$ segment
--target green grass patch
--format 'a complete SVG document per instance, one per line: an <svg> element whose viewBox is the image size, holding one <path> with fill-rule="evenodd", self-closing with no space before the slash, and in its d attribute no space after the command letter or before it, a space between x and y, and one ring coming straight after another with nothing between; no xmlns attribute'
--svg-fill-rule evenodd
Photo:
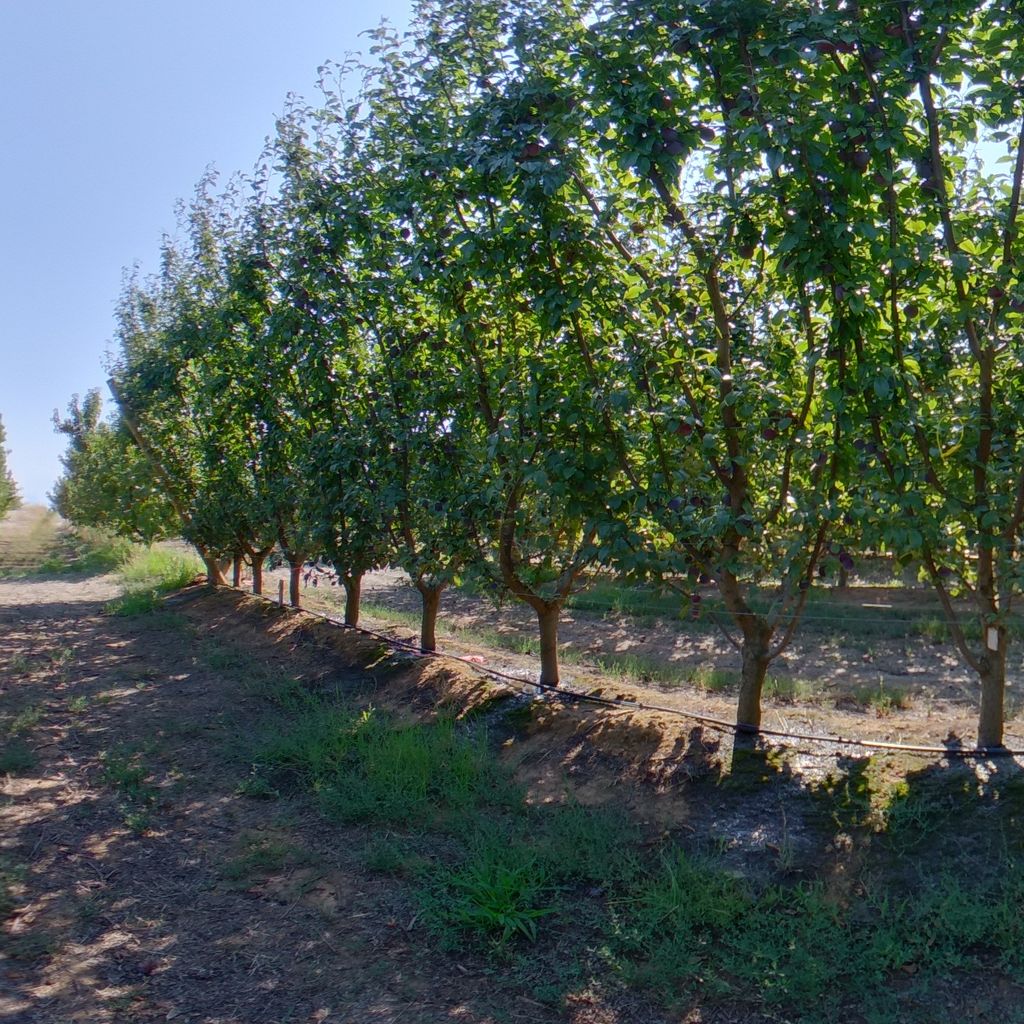
<svg viewBox="0 0 1024 1024"><path fill-rule="evenodd" d="M784 702L797 701L810 701L820 694L822 684L810 680L781 676L770 675L765 680L763 693L766 698Z"/></svg>
<svg viewBox="0 0 1024 1024"><path fill-rule="evenodd" d="M4 950L7 956L12 960L25 963L31 963L50 955L60 946L56 937L48 932L40 930L34 930L20 934L15 937L6 937L4 944Z"/></svg>
<svg viewBox="0 0 1024 1024"><path fill-rule="evenodd" d="M418 631L422 617L418 613L397 609L393 609L385 605L371 601L360 601L360 614L369 617L383 620L408 627L415 627ZM343 604L343 598L338 598L339 605Z"/></svg>
<svg viewBox="0 0 1024 1024"><path fill-rule="evenodd" d="M543 869L534 859L517 857L518 850L485 848L477 850L447 877L448 900L447 917L455 926L467 931L484 935L501 948L517 937L536 942L538 921L555 912L555 908L544 904L547 897L547 880Z"/></svg>
<svg viewBox="0 0 1024 1024"><path fill-rule="evenodd" d="M612 580L603 580L592 584L581 592L570 595L566 603L567 608L607 615L628 615L634 617L645 617L678 618L684 606L684 598L674 591L661 589L648 585L627 584Z"/></svg>
<svg viewBox="0 0 1024 1024"><path fill-rule="evenodd" d="M699 992L783 1013L786 1019L810 1022L840 1019L855 998L876 1022L903 1020L899 991L891 984L896 972L912 973L925 986L930 979L994 965L1018 977L1023 955L1018 938L1024 927L1012 910L1020 896L1024 872L1016 863L992 884L972 885L948 875L924 882L912 892L898 896L880 887L853 901L837 900L819 883L758 888L706 862L677 851L664 856L656 869L642 877L613 907L613 932L608 955L629 983L659 993L669 1002Z"/></svg>
<svg viewBox="0 0 1024 1024"><path fill-rule="evenodd" d="M133 543L125 538L117 537L100 530L80 527L76 529L66 537L62 571L80 574L100 574L114 571L130 559L135 547Z"/></svg>
<svg viewBox="0 0 1024 1024"><path fill-rule="evenodd" d="M42 707L31 705L22 708L5 719L3 723L3 731L9 736L24 735L37 725L42 717L43 711Z"/></svg>
<svg viewBox="0 0 1024 1024"><path fill-rule="evenodd" d="M38 760L34 751L22 737L16 736L5 738L0 745L0 774L17 776L27 774L36 768Z"/></svg>
<svg viewBox="0 0 1024 1024"><path fill-rule="evenodd" d="M143 762L144 752L127 747L121 747L114 750L101 753L100 758L101 769L100 776L103 782L117 791L120 798L120 808L126 828L138 834L144 833L150 826L152 812L159 799L159 790L150 783L151 772Z"/></svg>
<svg viewBox="0 0 1024 1024"><path fill-rule="evenodd" d="M154 614L162 608L162 595L155 589L132 590L105 604L105 613L110 615L130 617Z"/></svg>
<svg viewBox="0 0 1024 1024"><path fill-rule="evenodd" d="M298 714L289 731L266 738L254 754L257 772L275 786L314 790L325 813L334 820L397 823L424 822L501 798L514 800L515 796L496 768L483 740L470 740L457 732L456 724L447 718L423 725L399 725L372 708L358 713L322 704Z"/></svg>
<svg viewBox="0 0 1024 1024"><path fill-rule="evenodd" d="M142 753L125 747L114 751L104 752L100 755L101 769L101 779L105 784L113 786L128 800L134 803L155 803L155 791L147 785L146 780L149 776L149 771L142 762Z"/></svg>
<svg viewBox="0 0 1024 1024"><path fill-rule="evenodd" d="M719 693L729 691L738 685L738 678L735 672L719 669L705 665L693 668L686 679L689 683L705 691Z"/></svg>
<svg viewBox="0 0 1024 1024"><path fill-rule="evenodd" d="M107 614L123 616L141 616L152 615L163 608L163 595L188 585L202 569L202 563L193 555L165 547L146 548L134 547L127 559L120 564L119 573L125 589L122 596L108 603L105 610Z"/></svg>
<svg viewBox="0 0 1024 1024"><path fill-rule="evenodd" d="M4 921L13 913L17 906L16 892L23 884L27 869L25 865L14 862L6 857L0 857L0 922Z"/></svg>
<svg viewBox="0 0 1024 1024"><path fill-rule="evenodd" d="M16 710L10 709L0 713L0 774L19 776L27 774L36 768L38 759L28 740L28 736L41 719L43 712L41 707L34 705L26 705Z"/></svg>
<svg viewBox="0 0 1024 1024"><path fill-rule="evenodd" d="M409 850L409 844L390 832L372 838L364 848L362 854L363 867L371 873L394 876L404 876L416 873L423 868L423 859Z"/></svg>
<svg viewBox="0 0 1024 1024"><path fill-rule="evenodd" d="M175 590L187 585L204 570L201 561L193 554L162 546L154 546L146 548L135 548L119 567L119 574L127 587L151 587L164 592Z"/></svg>
<svg viewBox="0 0 1024 1024"><path fill-rule="evenodd" d="M856 688L852 694L852 699L866 709L872 709L880 717L888 716L898 710L907 710L912 707L912 696L904 691L887 687L881 678L876 686L864 686Z"/></svg>
<svg viewBox="0 0 1024 1024"><path fill-rule="evenodd" d="M678 684L686 678L686 671L677 665L659 658L632 653L595 655L585 651L564 648L560 653L563 664L575 664L594 667L603 674L618 680L667 685Z"/></svg>

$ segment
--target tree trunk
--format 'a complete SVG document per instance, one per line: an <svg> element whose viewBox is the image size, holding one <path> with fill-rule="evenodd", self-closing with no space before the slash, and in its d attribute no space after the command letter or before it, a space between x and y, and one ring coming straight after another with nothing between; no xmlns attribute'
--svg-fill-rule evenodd
<svg viewBox="0 0 1024 1024"><path fill-rule="evenodd" d="M241 552L234 552L232 560L232 586L236 589L240 587L242 574L243 562L243 557Z"/></svg>
<svg viewBox="0 0 1024 1024"><path fill-rule="evenodd" d="M761 720L761 698L769 660L769 644L772 633L771 628L752 615L743 625L742 666L740 689L737 711L737 725L742 733L755 734L759 731Z"/></svg>
<svg viewBox="0 0 1024 1024"><path fill-rule="evenodd" d="M244 549L244 553L252 570L253 577L252 586L252 593L260 596L263 592L264 574L264 567L266 559L273 549L271 545L258 550L250 546Z"/></svg>
<svg viewBox="0 0 1024 1024"><path fill-rule="evenodd" d="M206 568L207 583L208 587L227 586L227 581L220 560L214 555L197 548Z"/></svg>
<svg viewBox="0 0 1024 1024"><path fill-rule="evenodd" d="M420 648L423 652L436 652L436 624L443 586L431 586L420 583L416 585L420 591L422 603Z"/></svg>
<svg viewBox="0 0 1024 1024"><path fill-rule="evenodd" d="M346 592L345 611L345 624L351 626L357 626L359 617L362 573L351 576L343 576L342 581Z"/></svg>
<svg viewBox="0 0 1024 1024"><path fill-rule="evenodd" d="M1004 628L992 626L988 629L994 632L994 638L997 646L996 650L987 649L982 659L979 674L981 694L978 735L978 745L983 748L1003 748L1006 641ZM985 636L983 642L989 639Z"/></svg>
<svg viewBox="0 0 1024 1024"><path fill-rule="evenodd" d="M737 742L744 736L751 737L757 735L761 722L761 700L764 682L769 661L770 646L773 630L747 603L743 596L741 584L732 573L724 570L717 582L727 608L743 635L741 680L736 719L738 729Z"/></svg>
<svg viewBox="0 0 1024 1024"><path fill-rule="evenodd" d="M542 605L536 608L540 637L540 654L541 658L540 683L545 685L558 686L560 680L558 658L558 627L561 607L560 603Z"/></svg>
<svg viewBox="0 0 1024 1024"><path fill-rule="evenodd" d="M262 595L263 591L263 572L265 556L257 554L250 555L253 578L252 587L252 591L254 595Z"/></svg>
<svg viewBox="0 0 1024 1024"><path fill-rule="evenodd" d="M302 561L295 563L289 563L290 567L289 574L289 597L290 603L293 608L297 608L301 607L301 589L300 589L302 569Z"/></svg>

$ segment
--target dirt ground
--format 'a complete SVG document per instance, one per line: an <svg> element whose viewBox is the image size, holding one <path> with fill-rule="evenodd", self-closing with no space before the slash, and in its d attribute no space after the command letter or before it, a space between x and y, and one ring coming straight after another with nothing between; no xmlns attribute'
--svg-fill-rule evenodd
<svg viewBox="0 0 1024 1024"><path fill-rule="evenodd" d="M972 745L976 728L977 687L950 640L935 644L924 637L859 639L839 632L804 636L774 662L768 674L801 680L807 699L765 698L763 724L764 728L905 743ZM629 688L646 701L734 720L736 699L729 690L713 693L684 681L695 668L739 673L739 656L718 630L694 631L678 620L565 610L559 629L561 650L580 652L581 661L562 664L563 683L578 687L609 686L609 680L587 663L587 658L631 654L678 667L680 683L629 681ZM484 599L452 590L443 595L438 635L441 649L482 659L486 665L529 679L535 678L537 660L476 645L459 631L489 630L524 640L537 636L533 612L516 601L497 609ZM402 571L389 569L368 574L363 583L363 603L418 615L420 598ZM1018 645L1008 663L1007 746L1024 749L1024 730L1017 693L1024 684L1024 645ZM847 601L867 605L922 600L921 593L902 593L888 588L851 588ZM343 603L340 588L307 586L302 593L305 607L337 616ZM416 630L367 613L360 623L395 636L415 638ZM870 699L883 691L894 698L881 708ZM267 593L275 594L280 573L270 573Z"/></svg>
<svg viewBox="0 0 1024 1024"><path fill-rule="evenodd" d="M258 710L243 684L205 666L188 651L210 641L208 610L200 627L183 612L135 620L103 616L101 602L112 584L86 580L78 583L0 584L1 703L6 713L28 709L38 717L28 737L33 763L3 781L0 859L11 892L0 960L0 1019L15 1024L54 1024L161 1021L218 1024L348 1021L550 1021L560 1017L531 999L492 993L484 965L426 956L410 910L390 885L359 870L356 852L363 844L356 829L325 831L321 820L294 805L280 807L241 797L236 791L246 768L224 756L233 739L251 729ZM139 764L152 795L139 822L110 778L109 755ZM495 999L509 1001L497 1017L492 1008Z"/></svg>
<svg viewBox="0 0 1024 1024"><path fill-rule="evenodd" d="M104 614L104 603L119 592L113 577L55 577L0 579L0 723L9 738L0 794L0 1019L11 1024L109 1024L168 1021L184 1024L266 1024L342 1022L496 1024L723 1024L767 1020L723 1008L687 1008L668 1016L634 996L582 986L558 1006L536 999L545 981L545 964L528 964L508 974L483 955L438 953L401 885L366 869L367 828L330 826L301 800L261 801L246 795L245 738L267 727L267 705L231 666L257 662L316 685L325 681L358 692L375 685L352 633L346 649L319 644L316 625L226 592L211 596L200 587L171 599L165 612L130 619ZM788 822L780 790L742 799L742 812L680 800L672 780L707 752L708 735L671 716L581 708L537 713L538 733L521 744L515 755L534 800L557 799L570 778L581 802L621 801L654 836L668 828L724 837L740 862L789 845L797 858L810 839ZM880 716L870 711L795 704L773 705L770 723L850 735L941 742L951 729L971 735L973 710L967 703L942 702ZM576 683L730 717L733 702L726 696L612 686L574 667ZM794 756L791 764L812 774L837 763L843 751L818 749ZM530 660L462 646L482 664L530 674ZM370 588L392 588L399 601L414 596L398 580L380 576ZM603 619L573 615L568 642ZM414 706L424 695L411 692L373 696ZM459 666L468 696L480 686L478 676Z"/></svg>

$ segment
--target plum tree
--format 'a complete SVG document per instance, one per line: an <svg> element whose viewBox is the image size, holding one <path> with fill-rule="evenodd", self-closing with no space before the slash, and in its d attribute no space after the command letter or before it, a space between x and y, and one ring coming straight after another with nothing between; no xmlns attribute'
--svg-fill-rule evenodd
<svg viewBox="0 0 1024 1024"><path fill-rule="evenodd" d="M151 543L180 533L181 524L148 460L137 446L123 423L103 420L100 390L92 389L84 397L72 396L64 418L56 410L53 419L55 430L67 437L67 448L61 457L62 471L51 496L52 505L60 515L75 525L97 528L144 543Z"/></svg>

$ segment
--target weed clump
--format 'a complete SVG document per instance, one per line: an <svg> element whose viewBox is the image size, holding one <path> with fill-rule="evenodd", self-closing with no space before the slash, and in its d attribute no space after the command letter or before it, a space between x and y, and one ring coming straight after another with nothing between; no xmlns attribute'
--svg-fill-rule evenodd
<svg viewBox="0 0 1024 1024"><path fill-rule="evenodd" d="M190 584L203 568L195 555L163 547L156 546L147 548L134 548L120 564L119 573L125 588L124 595L106 604L107 615L134 616L150 615L161 609L163 595Z"/></svg>
<svg viewBox="0 0 1024 1024"><path fill-rule="evenodd" d="M431 821L441 814L456 814L504 795L515 800L512 789L493 764L484 742L461 735L452 719L441 719L431 724L399 725L372 708L358 713L321 704L299 714L291 731L266 739L255 755L258 769L272 784L305 788L315 792L326 815L335 820L407 823Z"/></svg>

